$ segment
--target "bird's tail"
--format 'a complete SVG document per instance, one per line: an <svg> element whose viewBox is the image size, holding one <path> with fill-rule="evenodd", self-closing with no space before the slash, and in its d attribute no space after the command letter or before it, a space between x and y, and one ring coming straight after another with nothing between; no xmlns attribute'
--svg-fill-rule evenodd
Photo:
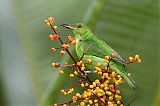
<svg viewBox="0 0 160 106"><path fill-rule="evenodd" d="M131 87L131 88L135 89L139 89L138 85L136 83L131 77L131 76L126 73L122 75L124 78L128 83Z"/></svg>
<svg viewBox="0 0 160 106"><path fill-rule="evenodd" d="M117 65L113 64L114 66L112 69L114 70L123 77L126 81L131 87L131 88L136 89L138 89L139 88L135 81L131 78L131 75L128 75L124 66L121 65L123 64L115 64Z"/></svg>

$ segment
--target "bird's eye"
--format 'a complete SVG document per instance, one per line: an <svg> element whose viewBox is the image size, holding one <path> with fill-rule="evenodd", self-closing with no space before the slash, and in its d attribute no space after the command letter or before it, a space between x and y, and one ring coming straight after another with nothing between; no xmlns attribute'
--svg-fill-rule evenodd
<svg viewBox="0 0 160 106"><path fill-rule="evenodd" d="M82 25L80 24L78 24L78 28L82 28Z"/></svg>

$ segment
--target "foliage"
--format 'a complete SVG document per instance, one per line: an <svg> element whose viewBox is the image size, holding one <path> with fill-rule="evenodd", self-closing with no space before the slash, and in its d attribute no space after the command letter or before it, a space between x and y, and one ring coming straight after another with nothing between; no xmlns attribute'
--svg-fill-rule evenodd
<svg viewBox="0 0 160 106"><path fill-rule="evenodd" d="M1 101L1 105L8 105L15 106L23 104L24 105L37 105L43 103L40 101L45 101L45 95L50 94L50 91L52 91L47 103L60 99L61 99L60 95L56 95L56 90L62 87L61 84L65 83L65 80L61 79L57 73L49 70L52 70L49 65L53 60L58 61L63 63L67 58L60 59L58 56L54 56L48 52L51 45L46 36L50 34L48 29L43 25L42 21L49 16L55 16L58 22L67 22L69 23L82 22L84 15L86 20L87 18L86 12L90 11L91 5L97 4L97 0L68 0L70 1L62 0L25 0L1 0L0 7L0 55L1 60L0 61L0 85L1 83L0 89L2 93L0 95ZM94 32L97 36L110 44L123 57L132 55L136 52L143 56L142 59L144 61L142 65L130 65L127 71L130 72L140 87L139 91L133 92L128 92L131 90L126 86L124 87L125 91L123 94L128 97L135 98L135 100L132 105L135 106L149 106L158 104L158 96L157 92L159 92L158 85L158 71L159 67L158 60L158 7L158 0L131 0L133 1L125 0L114 0L104 3L104 10L98 14L99 18L96 19L95 28ZM62 28L61 32L65 34Z"/></svg>

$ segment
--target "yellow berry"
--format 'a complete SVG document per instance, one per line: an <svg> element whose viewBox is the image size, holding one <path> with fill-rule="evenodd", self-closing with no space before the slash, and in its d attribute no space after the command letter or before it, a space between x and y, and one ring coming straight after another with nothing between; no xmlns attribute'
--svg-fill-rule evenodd
<svg viewBox="0 0 160 106"><path fill-rule="evenodd" d="M99 101L95 99L94 101L95 103Z"/></svg>
<svg viewBox="0 0 160 106"><path fill-rule="evenodd" d="M116 94L120 94L120 90L116 90Z"/></svg>
<svg viewBox="0 0 160 106"><path fill-rule="evenodd" d="M82 68L81 66L81 70L84 71L85 69L84 65Z"/></svg>
<svg viewBox="0 0 160 106"><path fill-rule="evenodd" d="M97 104L96 102L95 106L99 106L98 102Z"/></svg>
<svg viewBox="0 0 160 106"><path fill-rule="evenodd" d="M96 79L95 82L96 84L100 83L98 79Z"/></svg>
<svg viewBox="0 0 160 106"><path fill-rule="evenodd" d="M91 92L87 92L87 97L90 97L91 96Z"/></svg>
<svg viewBox="0 0 160 106"><path fill-rule="evenodd" d="M108 74L108 73L104 73L103 75L106 79L107 78L109 77Z"/></svg>
<svg viewBox="0 0 160 106"><path fill-rule="evenodd" d="M109 100L113 100L113 97L111 96L110 95Z"/></svg>
<svg viewBox="0 0 160 106"><path fill-rule="evenodd" d="M73 78L74 76L74 74L70 74L70 77Z"/></svg>
<svg viewBox="0 0 160 106"><path fill-rule="evenodd" d="M56 63L52 63L51 66L55 67L56 65Z"/></svg>
<svg viewBox="0 0 160 106"><path fill-rule="evenodd" d="M92 100L87 101L90 103L88 104L92 104L93 103Z"/></svg>
<svg viewBox="0 0 160 106"><path fill-rule="evenodd" d="M64 93L64 90L61 90L61 93Z"/></svg>
<svg viewBox="0 0 160 106"><path fill-rule="evenodd" d="M58 106L55 102L54 106Z"/></svg>
<svg viewBox="0 0 160 106"><path fill-rule="evenodd" d="M49 22L45 23L49 26L51 25Z"/></svg>
<svg viewBox="0 0 160 106"><path fill-rule="evenodd" d="M98 72L99 75L102 75L102 72Z"/></svg>
<svg viewBox="0 0 160 106"><path fill-rule="evenodd" d="M110 91L106 91L106 94L111 95L112 93Z"/></svg>
<svg viewBox="0 0 160 106"><path fill-rule="evenodd" d="M53 26L54 29L57 29L57 26Z"/></svg>
<svg viewBox="0 0 160 106"><path fill-rule="evenodd" d="M97 95L98 97L102 96L102 93L98 93Z"/></svg>
<svg viewBox="0 0 160 106"><path fill-rule="evenodd" d="M96 66L99 67L101 66L101 63L97 63Z"/></svg>
<svg viewBox="0 0 160 106"><path fill-rule="evenodd" d="M143 61L140 59L138 59L137 62L140 63Z"/></svg>
<svg viewBox="0 0 160 106"><path fill-rule="evenodd" d="M63 95L67 95L66 91L65 93L64 91Z"/></svg>
<svg viewBox="0 0 160 106"><path fill-rule="evenodd" d="M84 83L81 83L81 87L84 87L85 86Z"/></svg>
<svg viewBox="0 0 160 106"><path fill-rule="evenodd" d="M80 106L85 106L85 104L86 103L82 102L81 101Z"/></svg>
<svg viewBox="0 0 160 106"><path fill-rule="evenodd" d="M88 86L90 84L86 83L85 82L85 86Z"/></svg>
<svg viewBox="0 0 160 106"><path fill-rule="evenodd" d="M73 72L75 73L73 74L78 75L78 72L76 71Z"/></svg>
<svg viewBox="0 0 160 106"><path fill-rule="evenodd" d="M82 97L82 98L86 99L87 98L87 94L83 94Z"/></svg>
<svg viewBox="0 0 160 106"><path fill-rule="evenodd" d="M82 63L82 61L76 63L78 64L76 65L80 66Z"/></svg>
<svg viewBox="0 0 160 106"><path fill-rule="evenodd" d="M104 90L107 91L108 89L108 87L104 87Z"/></svg>
<svg viewBox="0 0 160 106"><path fill-rule="evenodd" d="M76 96L79 98L81 98L81 95L78 93L76 93Z"/></svg>
<svg viewBox="0 0 160 106"><path fill-rule="evenodd" d="M139 55L135 55L135 59L137 60L140 59Z"/></svg>
<svg viewBox="0 0 160 106"><path fill-rule="evenodd" d="M88 59L88 62L89 64L92 63L92 59Z"/></svg>
<svg viewBox="0 0 160 106"><path fill-rule="evenodd" d="M117 101L117 104L121 104L121 102L119 101Z"/></svg>
<svg viewBox="0 0 160 106"><path fill-rule="evenodd" d="M96 83L94 82L92 84L94 88L96 85Z"/></svg>
<svg viewBox="0 0 160 106"><path fill-rule="evenodd" d="M91 85L88 87L92 89L92 88L95 86Z"/></svg>

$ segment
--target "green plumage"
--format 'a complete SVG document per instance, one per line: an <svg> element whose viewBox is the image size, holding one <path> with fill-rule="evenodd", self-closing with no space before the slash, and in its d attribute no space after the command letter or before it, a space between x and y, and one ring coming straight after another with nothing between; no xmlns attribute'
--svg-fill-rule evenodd
<svg viewBox="0 0 160 106"><path fill-rule="evenodd" d="M93 61L92 64L87 66L88 70L89 68L92 72L95 66L98 62L101 63L102 67L106 67L107 65L106 61L105 63L104 61L104 57L107 56L111 56L112 53L116 54L117 56L110 61L110 69L114 70L115 71L119 74L123 76L130 86L134 89L138 88L138 87L134 81L130 76L128 76L126 71L125 66L126 65L124 61L117 52L116 52L107 44L103 41L99 39L95 36L93 34L87 27L80 23L76 23L78 24L72 24L68 25L68 24L61 25L72 30L73 34L75 35L76 41L76 52L79 58L83 55L84 51L86 51L86 52L83 58L83 61L87 61L90 57Z"/></svg>

